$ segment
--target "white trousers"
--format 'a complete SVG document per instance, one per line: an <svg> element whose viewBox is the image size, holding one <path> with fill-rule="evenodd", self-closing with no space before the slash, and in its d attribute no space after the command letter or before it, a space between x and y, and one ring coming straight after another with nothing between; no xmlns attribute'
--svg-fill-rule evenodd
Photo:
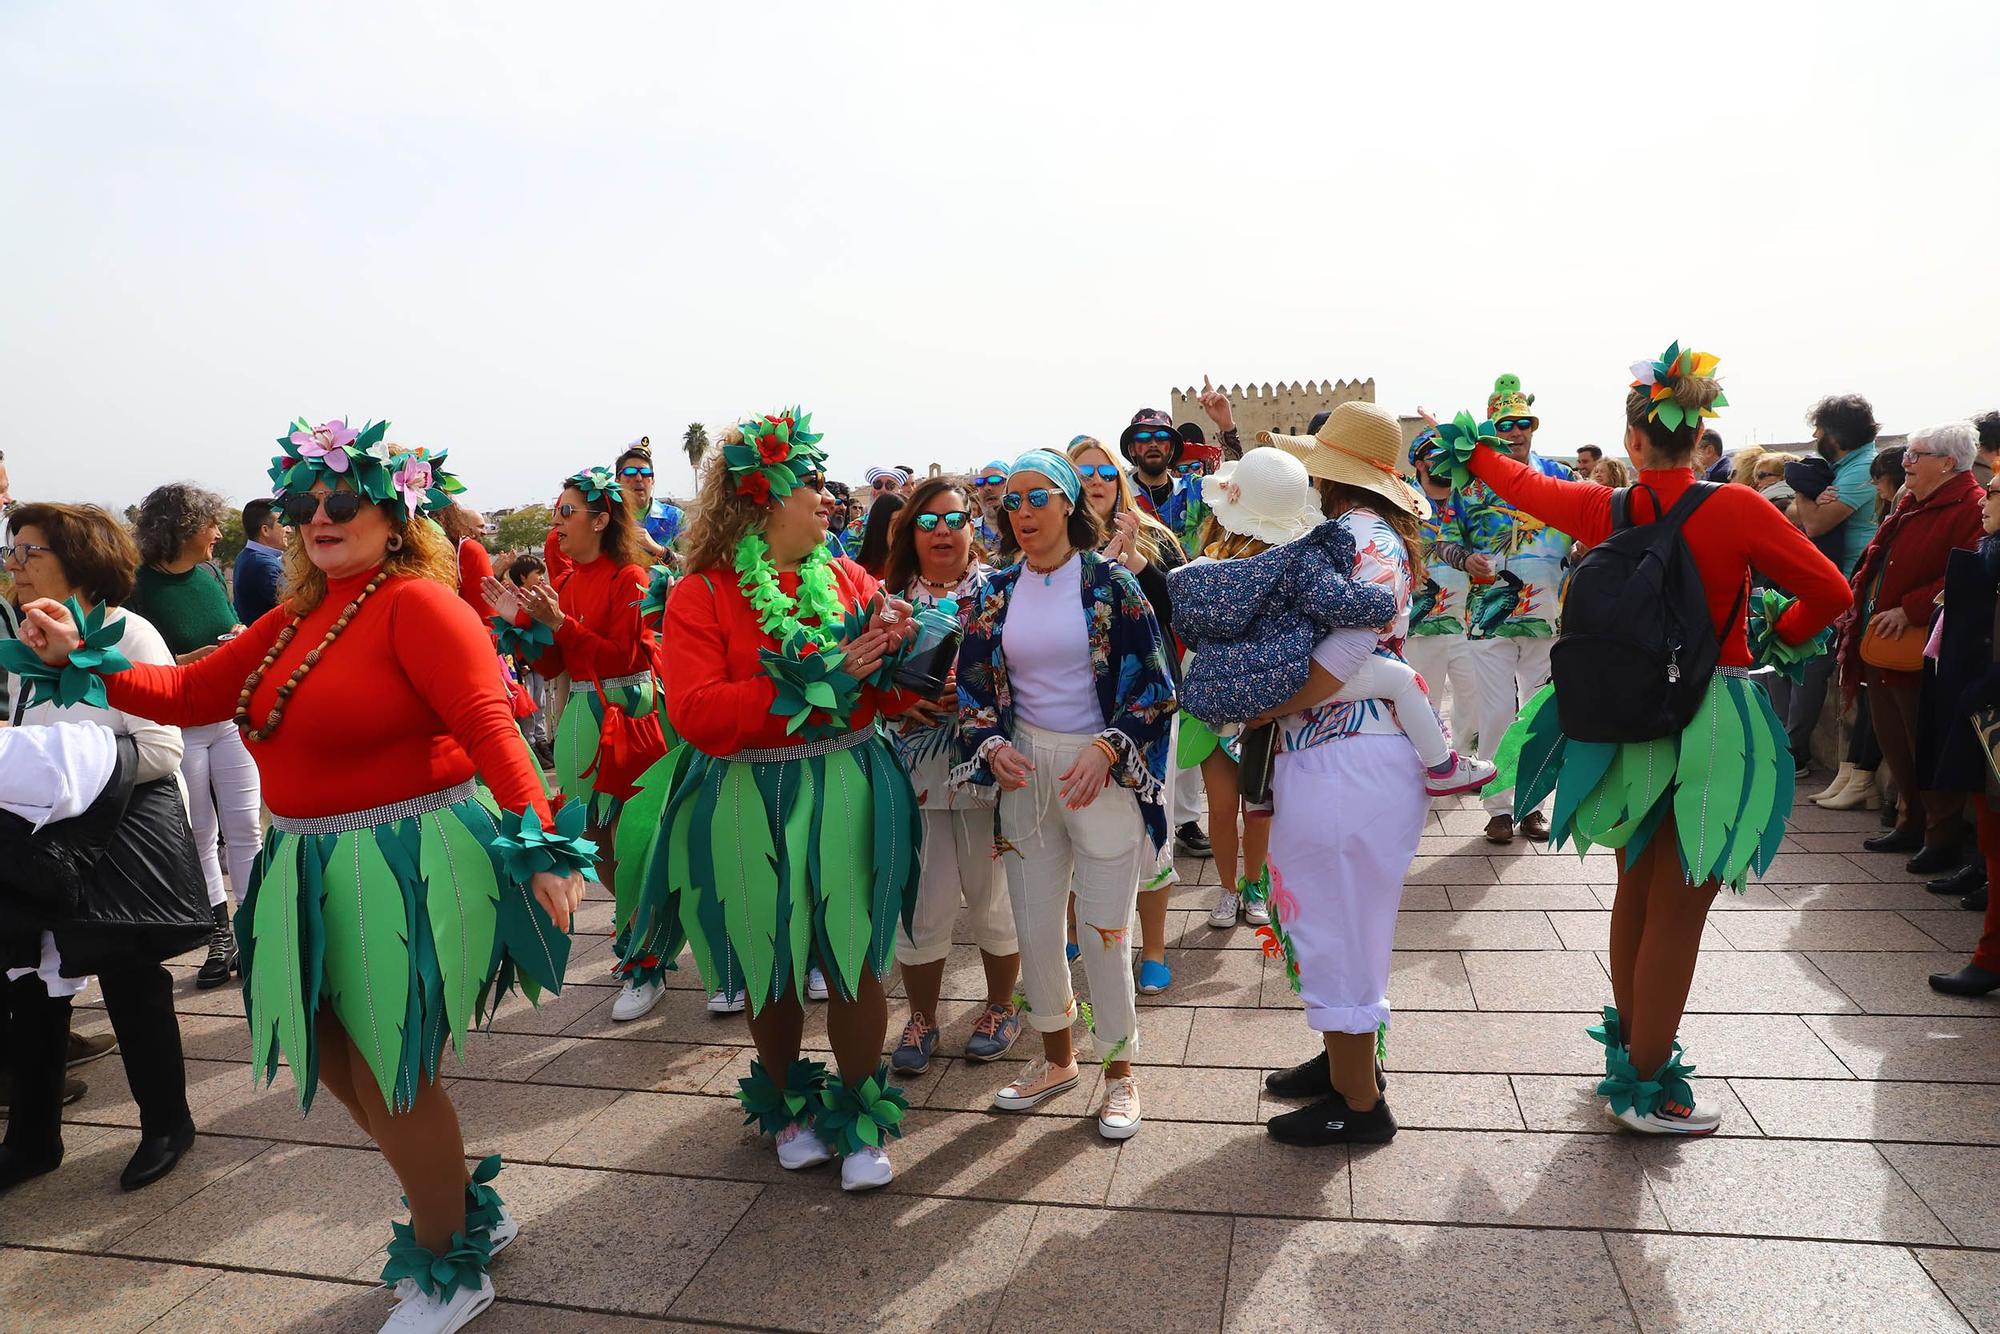
<svg viewBox="0 0 2000 1334"><path fill-rule="evenodd" d="M1480 757L1491 759L1524 703L1549 680L1552 637L1467 640L1477 701L1476 722ZM1481 802L1490 815L1524 816L1526 812L1515 812L1513 789L1496 792L1489 787Z"/></svg>
<svg viewBox="0 0 2000 1334"><path fill-rule="evenodd" d="M1403 657L1423 678L1439 716L1444 719L1454 744L1470 754L1477 727L1476 694L1473 682L1470 643L1463 634L1410 637L1403 645Z"/></svg>
<svg viewBox="0 0 2000 1334"><path fill-rule="evenodd" d="M1013 913L1003 872L993 854L993 809L962 810L925 809L922 813L925 833L919 894L913 917L914 931L901 934L896 956L905 966L935 963L948 957L960 903L969 910L976 944L986 954L1001 957L1018 953Z"/></svg>
<svg viewBox="0 0 2000 1334"><path fill-rule="evenodd" d="M1001 834L1013 848L1002 855L1019 943L1028 1025L1041 1033L1068 1029L1078 1017L1066 954L1068 898L1073 886L1076 899L1077 937L1093 1010L1097 1052L1102 1059L1130 1059L1138 1049L1137 1014L1131 952L1138 881L1151 853L1135 793L1117 785L1106 786L1088 807L1070 811L1062 800L1060 776L1091 742L1091 736L1056 733L1016 721L1013 745L1036 766L1024 788L1000 795Z"/></svg>
<svg viewBox="0 0 2000 1334"><path fill-rule="evenodd" d="M1273 916L1291 941L1309 1026L1320 1032L1368 1033L1389 1022L1388 982L1395 925L1406 876L1417 852L1429 801L1405 736L1359 735L1280 755L1275 768L1270 853Z"/></svg>
<svg viewBox="0 0 2000 1334"><path fill-rule="evenodd" d="M184 746L180 769L188 801L190 820L212 908L231 898L240 905L261 846L261 786L258 772L233 721L182 729ZM228 881L225 885L218 847L218 833L228 852Z"/></svg>

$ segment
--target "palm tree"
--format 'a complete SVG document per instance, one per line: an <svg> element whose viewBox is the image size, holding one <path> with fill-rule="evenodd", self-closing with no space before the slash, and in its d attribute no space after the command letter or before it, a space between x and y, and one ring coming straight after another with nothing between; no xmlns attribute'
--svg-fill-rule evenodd
<svg viewBox="0 0 2000 1334"><path fill-rule="evenodd" d="M698 473L703 458L709 446L709 440L703 423L696 422L688 425L683 437L683 447L690 464Z"/></svg>

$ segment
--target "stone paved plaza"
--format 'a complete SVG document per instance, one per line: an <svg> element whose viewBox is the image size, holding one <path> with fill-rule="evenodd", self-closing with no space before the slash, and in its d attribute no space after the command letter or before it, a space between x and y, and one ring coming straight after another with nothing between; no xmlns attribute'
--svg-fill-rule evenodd
<svg viewBox="0 0 2000 1334"><path fill-rule="evenodd" d="M501 1298L480 1331L712 1328L1060 1331L1497 1329L2000 1330L2000 1005L1935 996L1924 975L1964 962L1980 922L1903 874L1900 858L1858 851L1876 817L1801 808L1770 878L1712 914L1683 1037L1709 1092L1729 1105L1720 1136L1668 1144L1610 1133L1589 1093L1600 1051L1581 1031L1611 994L1604 966L1613 875L1610 858L1485 844L1472 802L1432 816L1399 922L1388 1067L1401 1136L1380 1149L1304 1152L1267 1140L1261 1076L1314 1050L1276 964L1263 959L1250 928L1211 932L1209 864L1186 863L1172 918L1174 989L1142 1007L1144 1130L1120 1147L1095 1134L1093 1087L1021 1116L984 1110L1010 1068L941 1060L908 1088L913 1109L888 1191L846 1197L832 1169L787 1176L727 1101L749 1060L742 1020L709 1017L690 969L645 1020L613 1026L608 902L587 905L564 994L538 1010L510 1003L451 1076L471 1153L506 1155L503 1189L526 1230L494 1271ZM33 1331L374 1330L392 1303L374 1283L397 1187L331 1098L302 1120L288 1088L253 1092L237 988L197 993L188 959L175 965L199 1144L171 1177L132 1196L115 1187L137 1124L115 1057L85 1068L90 1094L70 1110L64 1168L0 1199L0 1327ZM944 1052L960 1050L981 994L977 952L961 944L946 978ZM816 1012L807 1043L824 1049L824 1010ZM79 1029L105 1029L102 1011L83 1010Z"/></svg>

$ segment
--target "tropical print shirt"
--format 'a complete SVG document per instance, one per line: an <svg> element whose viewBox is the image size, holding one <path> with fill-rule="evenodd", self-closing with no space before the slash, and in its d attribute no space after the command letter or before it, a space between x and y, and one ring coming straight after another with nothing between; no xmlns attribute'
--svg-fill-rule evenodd
<svg viewBox="0 0 2000 1334"><path fill-rule="evenodd" d="M1464 546L1455 511L1448 502L1426 497L1430 514L1420 523L1427 573L1425 581L1415 589L1410 610L1411 637L1464 636L1467 632L1467 606L1470 583L1465 571L1451 567L1443 553L1450 545Z"/></svg>
<svg viewBox="0 0 2000 1334"><path fill-rule="evenodd" d="M1470 584L1467 609L1468 636L1473 639L1524 637L1549 638L1556 634L1564 560L1572 539L1510 505L1482 481L1475 479L1453 494L1450 503L1461 541L1469 553L1489 556L1497 571L1492 581ZM1546 476L1573 481L1574 473L1568 466L1531 453L1526 465Z"/></svg>
<svg viewBox="0 0 2000 1334"><path fill-rule="evenodd" d="M1119 754L1110 779L1135 793L1155 853L1165 844L1167 829L1163 800L1170 722L1178 706L1163 633L1133 574L1090 550L1082 552L1082 613L1086 619L1095 690L1106 726L1101 734ZM962 762L952 774L953 782L992 785L996 782L983 756L986 746L1014 735L1015 716L1002 641L1011 593L1024 568L1020 562L987 576L968 621L958 663L958 741Z"/></svg>
<svg viewBox="0 0 2000 1334"><path fill-rule="evenodd" d="M1386 520L1366 509L1355 508L1340 516L1340 521L1352 534L1356 544L1354 580L1374 583L1390 590L1398 609L1397 618L1378 644L1377 653L1401 661L1401 648L1408 631L1413 579L1412 563L1403 542ZM1279 719L1281 750L1295 752L1360 734L1397 734L1403 732L1386 699L1336 700Z"/></svg>
<svg viewBox="0 0 2000 1334"><path fill-rule="evenodd" d="M1190 552L1198 550L1198 538L1204 521L1211 512L1202 495L1202 478L1190 477L1181 481L1174 492L1160 508L1159 517L1162 523L1174 532L1184 551Z"/></svg>

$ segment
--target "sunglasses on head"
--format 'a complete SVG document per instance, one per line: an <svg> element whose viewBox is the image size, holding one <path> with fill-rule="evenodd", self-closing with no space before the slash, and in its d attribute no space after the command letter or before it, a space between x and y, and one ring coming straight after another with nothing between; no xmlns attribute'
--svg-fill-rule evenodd
<svg viewBox="0 0 2000 1334"><path fill-rule="evenodd" d="M303 525L312 521L323 507L326 518L335 524L344 524L354 519L362 507L363 497L357 492L336 490L322 494L312 493L289 493L282 499L282 508L287 518L295 525Z"/></svg>
<svg viewBox="0 0 2000 1334"><path fill-rule="evenodd" d="M1519 430L1532 431L1538 427L1538 419L1531 417L1510 417L1501 419L1495 423L1496 429L1501 432L1507 432Z"/></svg>
<svg viewBox="0 0 2000 1334"><path fill-rule="evenodd" d="M1093 477L1108 481L1115 481L1119 475L1120 470L1116 465L1106 464L1097 465L1078 465L1077 470L1081 478L1087 480Z"/></svg>
<svg viewBox="0 0 2000 1334"><path fill-rule="evenodd" d="M1132 439L1136 444L1151 441L1167 442L1180 439L1178 433L1170 430L1141 430L1133 433Z"/></svg>
<svg viewBox="0 0 2000 1334"><path fill-rule="evenodd" d="M971 517L967 511L952 511L943 514L926 513L916 516L915 522L918 529L924 532L934 532L941 520L949 530L956 531L963 529Z"/></svg>
<svg viewBox="0 0 2000 1334"><path fill-rule="evenodd" d="M619 476L630 478L650 478L655 475L652 466L628 465L619 469Z"/></svg>
<svg viewBox="0 0 2000 1334"><path fill-rule="evenodd" d="M1003 486L1007 480L1007 474L994 474L985 476L974 478L974 484L980 487Z"/></svg>
<svg viewBox="0 0 2000 1334"><path fill-rule="evenodd" d="M1003 507L1010 512L1015 512L1021 509L1023 502L1032 508L1039 510L1044 508L1049 504L1052 493L1048 488L1035 488L1025 492L1008 492L1002 500Z"/></svg>

